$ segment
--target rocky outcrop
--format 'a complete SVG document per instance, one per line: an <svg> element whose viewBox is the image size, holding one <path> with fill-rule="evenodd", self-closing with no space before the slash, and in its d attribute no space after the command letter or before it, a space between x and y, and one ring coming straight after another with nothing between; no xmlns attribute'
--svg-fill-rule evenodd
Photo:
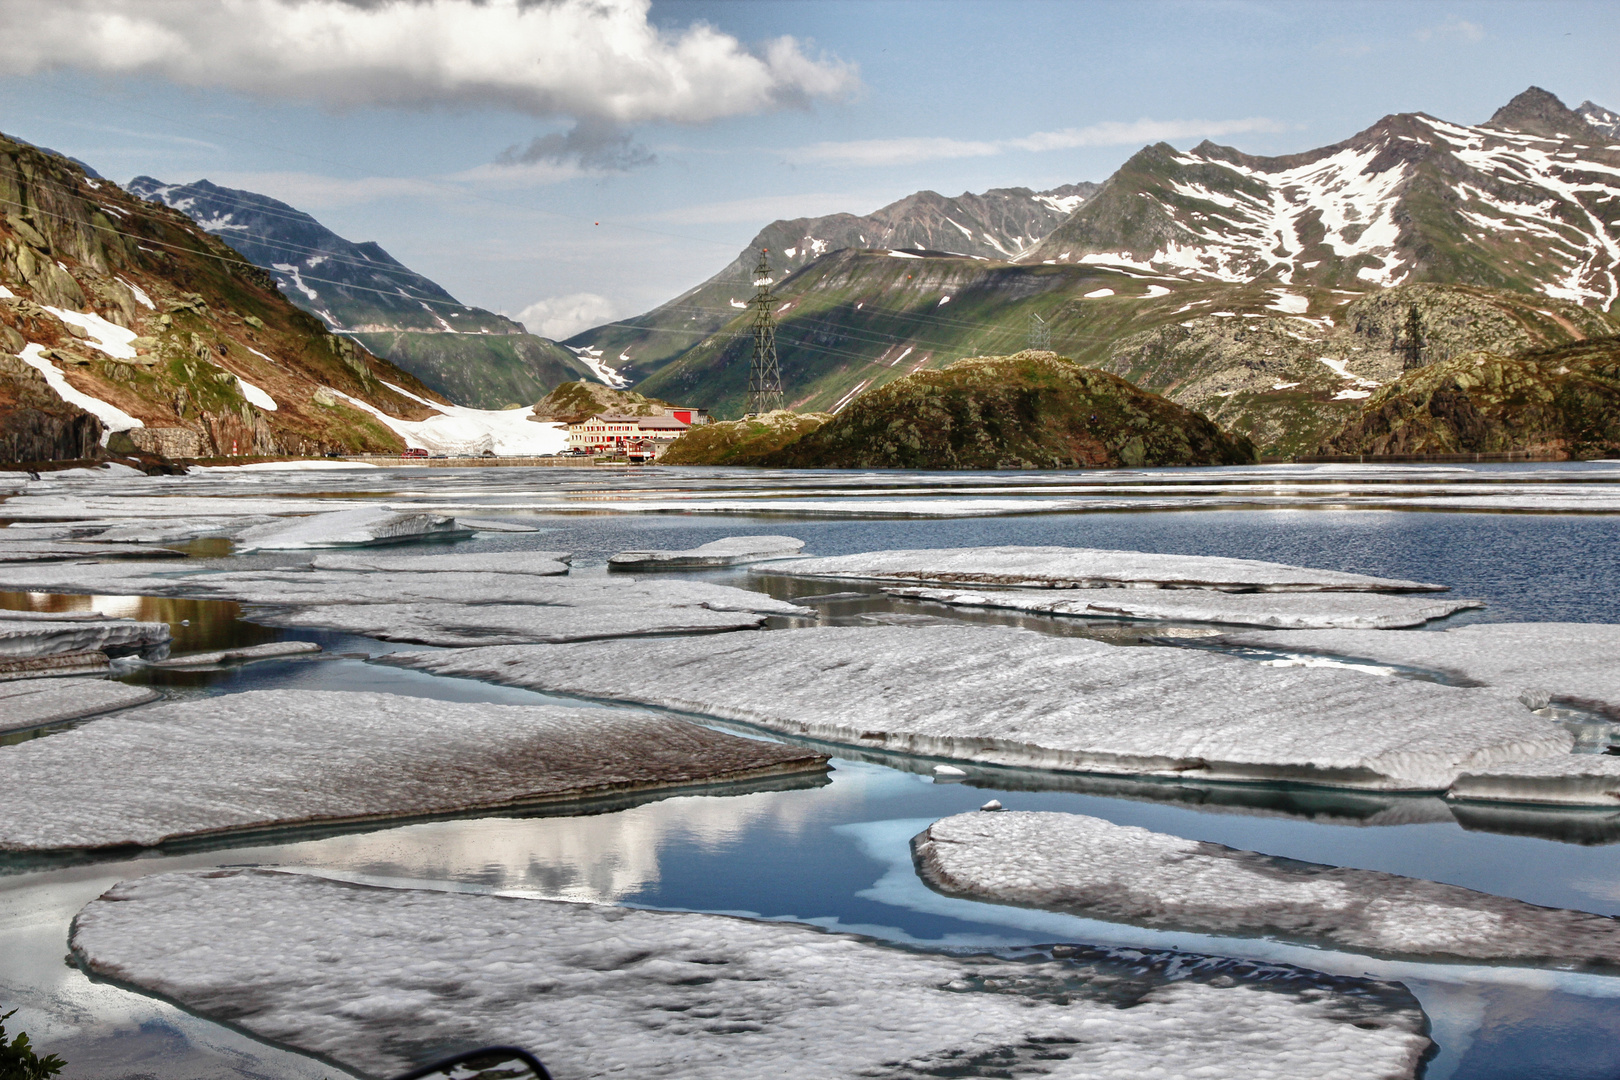
<svg viewBox="0 0 1620 1080"><path fill-rule="evenodd" d="M784 409L735 421L719 421L692 427L675 440L658 460L664 465L754 465L817 429L833 418L829 413L798 414Z"/></svg>
<svg viewBox="0 0 1620 1080"><path fill-rule="evenodd" d="M97 418L63 401L49 386L39 372L15 357L0 351L0 463L37 462L94 458L99 453L103 427Z"/></svg>
<svg viewBox="0 0 1620 1080"><path fill-rule="evenodd" d="M673 405L629 390L617 390L602 384L584 380L559 384L534 406L532 419L543 422L577 423L604 412L635 416L661 416Z"/></svg>
<svg viewBox="0 0 1620 1080"><path fill-rule="evenodd" d="M1473 453L1523 453L1551 459L1579 459L1620 455L1620 338L1612 337L1508 357L1486 351L1469 352L1407 372L1396 382L1369 399L1362 413L1319 447L1322 455L1417 455Z"/></svg>
<svg viewBox="0 0 1620 1080"><path fill-rule="evenodd" d="M1051 352L1025 352L1010 356L967 358L938 371L917 372L856 398L840 415L758 462L763 465L793 467L973 469L1088 468L1250 463L1257 457L1248 439L1227 433L1206 418L1108 373L1084 368Z"/></svg>
<svg viewBox="0 0 1620 1080"><path fill-rule="evenodd" d="M333 450L398 452L404 441L356 401L404 420L422 420L433 413L421 401L435 393L406 373L333 334L285 300L270 277L180 213L139 199L67 159L0 135L0 360L0 454L14 461L78 458L98 453L104 438L110 451L168 456L310 454Z"/></svg>

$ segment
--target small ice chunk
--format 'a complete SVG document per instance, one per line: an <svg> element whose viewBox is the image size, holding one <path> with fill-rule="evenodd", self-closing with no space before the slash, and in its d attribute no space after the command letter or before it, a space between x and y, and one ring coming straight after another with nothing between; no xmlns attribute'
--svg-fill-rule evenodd
<svg viewBox="0 0 1620 1080"><path fill-rule="evenodd" d="M1054 588L1109 588L1216 589L1233 592L1276 591L1445 592L1446 586L1242 559L1059 547L983 547L979 548L896 550L804 559L778 566L758 567L755 571L799 576Z"/></svg>
<svg viewBox="0 0 1620 1080"><path fill-rule="evenodd" d="M151 702L161 695L151 688L92 678L51 678L0 682L0 731L19 730L88 717ZM84 780L63 777L54 801L61 801L61 792L76 789ZM6 785L0 782L0 803L6 799ZM1 756L9 748L0 748Z"/></svg>
<svg viewBox="0 0 1620 1080"><path fill-rule="evenodd" d="M238 546L239 551L294 549L368 545L434 538L439 539L469 532L449 516L424 512L397 512L385 507L366 507L358 509L315 514L289 523L284 521L251 528L240 535Z"/></svg>
<svg viewBox="0 0 1620 1080"><path fill-rule="evenodd" d="M964 769L949 765L941 764L933 766L933 773L940 776L959 777L967 775Z"/></svg>
<svg viewBox="0 0 1620 1080"><path fill-rule="evenodd" d="M1388 628L1411 627L1485 605L1477 600L1351 592L1232 593L1202 589L1145 589L1071 590L1032 589L984 591L920 587L885 587L885 594L955 606L997 608L1070 616L1157 621L1199 622L1283 628Z"/></svg>
<svg viewBox="0 0 1620 1080"><path fill-rule="evenodd" d="M930 954L787 923L458 892L374 888L308 875L237 869L153 875L116 885L75 917L70 947L89 972L175 1000L184 1007L372 1075L393 1075L466 1040L529 1047L560 1077L659 1077L665 1080L822 1080L829 1077L958 1075L966 1063L991 1062L996 1075L1083 1077L1106 1080L1195 1075L1203 1080L1253 1080L1258 1077L1411 1078L1431 1045L1422 1011L1403 986L1267 965L1262 975L1189 954L1071 948L1061 960L1008 960L986 955Z"/></svg>
<svg viewBox="0 0 1620 1080"><path fill-rule="evenodd" d="M805 542L789 536L741 536L722 538L689 550L652 550L619 552L609 559L610 568L621 570L669 569L729 566L785 557L795 555L803 549Z"/></svg>
<svg viewBox="0 0 1620 1080"><path fill-rule="evenodd" d="M992 799L984 804L980 808L980 812L992 812L1005 810L1002 804L999 800Z"/></svg>
<svg viewBox="0 0 1620 1080"><path fill-rule="evenodd" d="M802 748L739 738L666 716L608 709L457 703L383 694L274 690L245 692L159 705L43 739L0 748L0 850L93 849L124 845L152 846L177 837L290 824L378 819L501 808L599 795L824 770L826 759Z"/></svg>
<svg viewBox="0 0 1620 1080"><path fill-rule="evenodd" d="M1303 863L1068 813L1008 812L989 818L971 812L937 821L912 841L916 864L923 879L940 892L982 901L1057 910L1111 922L1228 936L1269 936L1321 947L1385 956L1620 970L1620 919L1576 911L1544 907L1455 886L1376 871Z"/></svg>
<svg viewBox="0 0 1620 1080"><path fill-rule="evenodd" d="M530 533L539 531L537 527L523 524L504 521L478 518L458 517L458 521L464 527L478 531L517 533Z"/></svg>
<svg viewBox="0 0 1620 1080"><path fill-rule="evenodd" d="M323 650L317 643L302 641L280 641L238 648L188 654L156 662L151 666L163 668L181 668L218 665L231 662L245 662L319 653Z"/></svg>

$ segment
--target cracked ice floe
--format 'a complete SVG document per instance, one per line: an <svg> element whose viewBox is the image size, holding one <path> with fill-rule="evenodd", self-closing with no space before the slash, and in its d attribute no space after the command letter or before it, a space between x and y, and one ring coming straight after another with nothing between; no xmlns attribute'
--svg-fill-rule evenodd
<svg viewBox="0 0 1620 1080"><path fill-rule="evenodd" d="M1194 588L1239 592L1262 591L1360 591L1393 592L1446 591L1444 586L1242 559L1059 547L986 547L978 548L897 550L805 559L755 570L802 576L1059 588Z"/></svg>
<svg viewBox="0 0 1620 1080"><path fill-rule="evenodd" d="M804 541L786 536L742 536L722 538L687 550L640 550L620 552L609 558L609 567L621 569L717 567L743 564L794 555L803 549Z"/></svg>
<svg viewBox="0 0 1620 1080"><path fill-rule="evenodd" d="M1620 718L1620 625L1601 623L1490 623L1448 629L1442 633L1408 633L1373 630L1341 630L1230 633L1219 640L1236 645L1350 657L1431 670L1514 693L1527 693L1599 710Z"/></svg>
<svg viewBox="0 0 1620 1080"><path fill-rule="evenodd" d="M365 507L359 509L317 514L290 522L275 522L247 529L239 536L238 549L242 551L265 550L287 550L373 544L445 537L468 533L452 517L429 513L400 513L384 507Z"/></svg>
<svg viewBox="0 0 1620 1080"><path fill-rule="evenodd" d="M91 678L50 678L0 682L0 731L18 730L88 717L150 702L161 696L151 688ZM64 779L56 797L60 801L63 791L72 790L82 779L75 781ZM5 799L4 785L0 785L0 803Z"/></svg>
<svg viewBox="0 0 1620 1080"><path fill-rule="evenodd" d="M95 542L57 542L49 539L35 540L10 540L0 531L0 563L66 561L94 558L117 558L133 556L144 558L185 558L184 552L155 549L138 544L106 542L99 536Z"/></svg>
<svg viewBox="0 0 1620 1080"><path fill-rule="evenodd" d="M434 672L579 695L639 702L753 724L779 732L878 750L1054 770L1226 780L1287 781L1380 790L1443 790L1465 769L1569 753L1574 737L1503 692L1409 680L1375 679L1349 671L1269 667L1231 656L1171 647L1122 647L1004 627L926 625L915 627L821 627L748 635L396 654L385 662Z"/></svg>
<svg viewBox="0 0 1620 1080"><path fill-rule="evenodd" d="M257 828L464 812L822 770L826 759L800 748L739 738L666 716L601 708L467 704L381 694L273 690L246 692L154 706L46 738L0 748L0 850L35 851L156 845L177 838Z"/></svg>
<svg viewBox="0 0 1620 1080"><path fill-rule="evenodd" d="M1230 936L1262 936L1389 957L1416 957L1579 968L1620 969L1620 920L1584 912L1544 907L1455 886L1381 872L1306 863L1160 833L1075 814L1043 812L971 813L938 820L912 841L921 878L941 892L978 900L1063 911L1112 922Z"/></svg>
<svg viewBox="0 0 1620 1080"><path fill-rule="evenodd" d="M311 876L249 870L160 875L121 883L85 907L74 920L71 947L88 970L177 1000L186 1007L375 1075L397 1072L452 1045L499 1043L529 1047L560 1077L655 1076L680 1080L936 1075L994 1067L997 1075L1133 1080L1147 1076L1194 1075L1211 1080L1304 1075L1335 1080L1411 1077L1429 1045L1421 1012L1402 987L1276 968L1279 979L1243 985L1201 970L1199 959L1083 950L1075 961L922 954L802 926L695 913L640 910L536 899L360 886Z"/></svg>
<svg viewBox="0 0 1620 1080"><path fill-rule="evenodd" d="M39 618L32 613L0 611L0 659L25 659L88 651L140 651L166 644L172 639L169 626L164 623L101 618L89 613L77 613L71 618Z"/></svg>
<svg viewBox="0 0 1620 1080"><path fill-rule="evenodd" d="M536 576L554 576L568 573L571 553L556 551L515 551L511 552L477 552L431 555L399 555L366 553L322 554L311 560L315 570L372 571L394 573L437 573L441 572L514 574Z"/></svg>
<svg viewBox="0 0 1620 1080"><path fill-rule="evenodd" d="M1468 770L1461 774L1448 795L1455 799L1493 802L1612 807L1620 803L1620 756L1580 754Z"/></svg>
<svg viewBox="0 0 1620 1080"><path fill-rule="evenodd" d="M884 592L901 597L966 607L1000 608L1060 615L1163 621L1199 622L1280 628L1396 628L1416 626L1466 609L1484 607L1483 601L1367 593L1229 593L1206 589L1085 591L1079 598L1067 591L1029 590L976 591L919 587L886 587Z"/></svg>
<svg viewBox="0 0 1620 1080"><path fill-rule="evenodd" d="M151 666L161 668L180 668L216 666L234 662L251 662L267 659L274 659L313 654L321 652L321 647L315 643L302 641L280 641L238 648L188 654L178 657L155 662Z"/></svg>

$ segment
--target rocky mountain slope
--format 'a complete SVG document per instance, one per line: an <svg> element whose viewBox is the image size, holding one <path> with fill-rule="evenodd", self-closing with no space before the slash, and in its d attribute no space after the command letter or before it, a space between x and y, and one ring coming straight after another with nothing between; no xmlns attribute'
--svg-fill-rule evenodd
<svg viewBox="0 0 1620 1080"><path fill-rule="evenodd" d="M938 368L961 356L1011 353L1032 343L1032 315L1054 350L1124 376L1249 436L1268 454L1309 453L1407 365L1408 326L1416 311L1420 363L1476 348L1511 353L1613 334L1620 326L1608 293L1620 268L1620 151L1549 95L1531 89L1497 112L1491 124L1466 129L1416 114L1388 118L1342 145L1287 159L1258 159L1207 145L1185 155L1165 146L1145 148L1026 258L1014 264L905 249L832 251L779 281L779 351L791 406L830 411L913 370ZM742 312L637 384L643 391L710 406L721 416L741 413L751 343ZM1441 244L1460 221L1468 230Z"/></svg>
<svg viewBox="0 0 1620 1080"><path fill-rule="evenodd" d="M1206 141L1185 154L1164 143L1147 147L1129 160L1079 211L1045 238L1029 259L1111 266L1143 273L1239 283L1266 279L1285 285L1362 289L1426 281L1502 288L1611 309L1620 292L1620 147L1549 93L1531 87L1478 126L1457 125L1419 113L1389 116L1342 143L1297 155L1262 159Z"/></svg>
<svg viewBox="0 0 1620 1080"><path fill-rule="evenodd" d="M982 259L1003 260L1020 257L1086 201L1098 187L1089 181L1038 192L1025 188L994 189L950 198L922 190L866 215L840 214L775 221L762 229L732 263L695 289L643 315L583 332L564 343L580 355L608 363L631 383L653 375L663 364L730 322L754 291L753 276L762 249L766 250L778 278L812 263L823 255L848 249L898 249L932 251Z"/></svg>
<svg viewBox="0 0 1620 1080"><path fill-rule="evenodd" d="M1550 349L1526 351L1512 357L1485 350L1468 352L1404 372L1399 379L1367 401L1361 413L1320 446L1318 453L1393 455L1522 452L1553 459L1613 457L1620 453L1620 338L1610 337Z"/></svg>
<svg viewBox="0 0 1620 1080"><path fill-rule="evenodd" d="M1053 353L1025 351L1011 356L966 358L937 371L916 372L859 397L839 415L759 460L759 464L779 467L1005 469L1241 464L1256 460L1249 440L1228 434L1206 418L1107 373L1079 366Z"/></svg>
<svg viewBox="0 0 1620 1080"><path fill-rule="evenodd" d="M397 452L405 443L377 414L412 421L436 415L435 393L406 373L338 336L286 301L268 275L176 211L139 199L60 156L0 136L0 403L0 456L13 461L78 458L103 448L184 458L237 454L317 454L330 450Z"/></svg>
<svg viewBox="0 0 1620 1080"><path fill-rule="evenodd" d="M354 243L334 233L309 214L267 196L201 181L183 185L166 184L142 175L129 183L130 193L179 210L268 272L289 301L320 318L329 330L355 338L369 350L392 361L456 403L494 409L534 401L559 382L593 374L574 354L503 316L462 304L436 283L404 266L375 242Z"/></svg>
<svg viewBox="0 0 1620 1080"><path fill-rule="evenodd" d="M757 465L768 456L803 437L832 419L828 413L797 413L783 409L732 421L717 421L691 428L673 442L659 459L664 465L707 465L740 466Z"/></svg>

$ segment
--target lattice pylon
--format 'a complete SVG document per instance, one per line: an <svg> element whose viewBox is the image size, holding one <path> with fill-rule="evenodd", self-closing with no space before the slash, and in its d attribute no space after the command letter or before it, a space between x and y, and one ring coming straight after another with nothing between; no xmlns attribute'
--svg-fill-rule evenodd
<svg viewBox="0 0 1620 1080"><path fill-rule="evenodd" d="M757 290L749 305L755 309L753 325L754 346L750 367L747 395L747 406L751 414L760 415L783 407L784 396L777 354L776 341L775 309L778 299L771 291L772 282L767 249L761 249L760 261L755 270L753 283Z"/></svg>
<svg viewBox="0 0 1620 1080"><path fill-rule="evenodd" d="M1031 351L1051 351L1050 329L1041 316L1032 312L1030 317L1027 348Z"/></svg>

